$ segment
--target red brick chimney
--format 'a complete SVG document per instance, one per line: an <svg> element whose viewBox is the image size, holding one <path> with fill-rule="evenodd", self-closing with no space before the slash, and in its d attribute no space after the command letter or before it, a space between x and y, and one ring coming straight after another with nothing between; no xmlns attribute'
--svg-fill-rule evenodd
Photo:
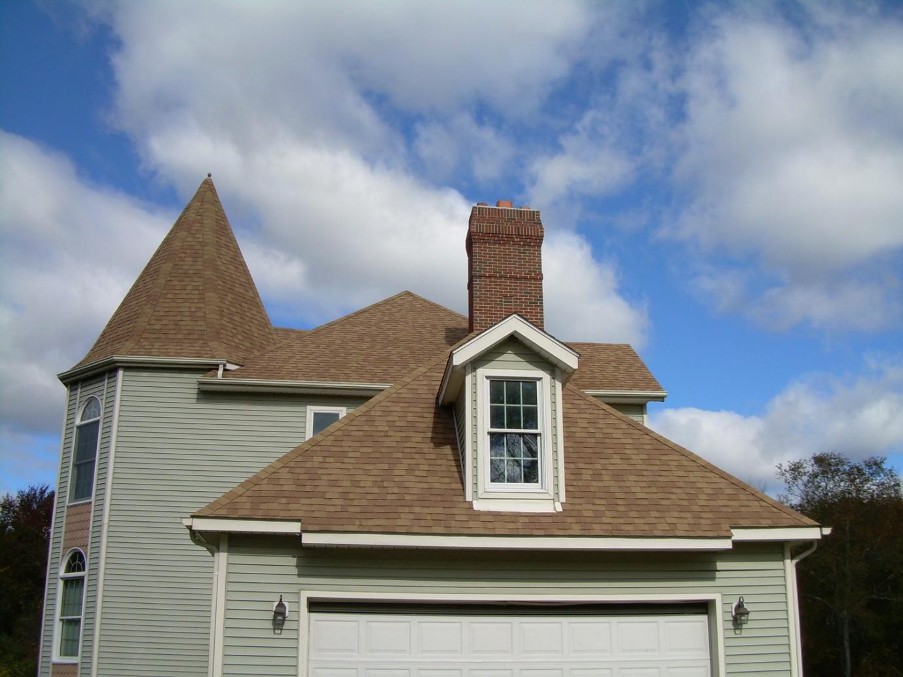
<svg viewBox="0 0 903 677"><path fill-rule="evenodd" d="M469 324L471 331L483 331L513 313L517 313L538 327L543 328L543 304L541 250L543 230L539 211L527 207L513 208L511 201L499 201L494 208L481 202L472 208L466 242L468 258Z"/></svg>

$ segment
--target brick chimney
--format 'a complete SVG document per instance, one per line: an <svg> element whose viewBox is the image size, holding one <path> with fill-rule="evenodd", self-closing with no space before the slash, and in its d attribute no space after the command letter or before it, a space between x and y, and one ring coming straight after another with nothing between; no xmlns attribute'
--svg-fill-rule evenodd
<svg viewBox="0 0 903 677"><path fill-rule="evenodd" d="M468 257L469 323L470 331L483 331L513 313L517 313L538 327L544 328L541 250L543 230L539 211L527 207L513 208L511 201L498 201L495 208L479 202L472 210L466 242Z"/></svg>

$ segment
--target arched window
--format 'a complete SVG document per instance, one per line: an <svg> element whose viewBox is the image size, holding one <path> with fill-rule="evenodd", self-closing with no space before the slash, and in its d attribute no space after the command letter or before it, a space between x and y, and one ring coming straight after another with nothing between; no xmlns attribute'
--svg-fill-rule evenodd
<svg viewBox="0 0 903 677"><path fill-rule="evenodd" d="M86 567L85 554L80 550L76 549L71 551L66 558L60 572L60 589L58 619L59 617L57 654L59 658L77 658L79 654L82 622Z"/></svg>
<svg viewBox="0 0 903 677"><path fill-rule="evenodd" d="M70 486L70 501L78 501L91 498L93 494L94 478L100 426L101 406L100 401L95 397L89 397L82 408L77 422Z"/></svg>

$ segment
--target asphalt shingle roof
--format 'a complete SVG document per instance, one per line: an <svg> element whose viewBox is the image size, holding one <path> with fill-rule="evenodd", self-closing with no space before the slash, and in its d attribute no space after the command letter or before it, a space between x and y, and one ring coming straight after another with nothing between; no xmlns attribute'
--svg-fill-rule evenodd
<svg viewBox="0 0 903 677"><path fill-rule="evenodd" d="M569 385L564 391L566 503L561 513L477 512L465 498L452 416L448 408L437 407L435 396L447 358L447 352L286 455L198 512L196 516L300 521L304 531L393 533L400 534L656 537L729 537L731 527L809 526L812 522L720 470L691 453Z"/></svg>
<svg viewBox="0 0 903 677"><path fill-rule="evenodd" d="M76 367L114 356L176 357L225 359L238 364L275 343L275 334L210 177L203 182L107 324L92 348Z"/></svg>

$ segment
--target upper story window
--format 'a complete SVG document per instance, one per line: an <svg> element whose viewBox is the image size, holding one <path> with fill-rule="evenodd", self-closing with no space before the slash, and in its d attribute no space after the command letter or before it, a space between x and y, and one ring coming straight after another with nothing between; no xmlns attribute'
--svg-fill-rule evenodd
<svg viewBox="0 0 903 677"><path fill-rule="evenodd" d="M489 425L487 430L489 438L489 484L540 486L542 457L540 452L542 446L539 405L539 382L535 380L514 380L489 378Z"/></svg>
<svg viewBox="0 0 903 677"><path fill-rule="evenodd" d="M77 549L70 552L63 565L60 572L60 593L58 601L58 639L56 655L60 659L75 659L79 656L82 624L86 566L85 554Z"/></svg>
<svg viewBox="0 0 903 677"><path fill-rule="evenodd" d="M82 407L76 427L75 442L72 465L72 476L70 482L70 501L78 501L90 499L93 494L96 459L99 439L101 408L100 399L90 396Z"/></svg>
<svg viewBox="0 0 903 677"><path fill-rule="evenodd" d="M337 421L346 414L346 407L311 406L307 407L306 428L306 438L308 439L318 434L323 430Z"/></svg>

